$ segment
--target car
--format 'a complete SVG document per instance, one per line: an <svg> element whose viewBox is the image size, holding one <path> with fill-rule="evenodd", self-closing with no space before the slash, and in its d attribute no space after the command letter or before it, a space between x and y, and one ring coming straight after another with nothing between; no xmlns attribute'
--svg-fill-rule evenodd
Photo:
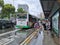
<svg viewBox="0 0 60 45"><path fill-rule="evenodd" d="M14 26L12 22L8 20L0 20L0 29L11 28Z"/></svg>
<svg viewBox="0 0 60 45"><path fill-rule="evenodd" d="M15 25L16 25L16 20L13 16L12 18L11 16L10 21L11 22Z"/></svg>

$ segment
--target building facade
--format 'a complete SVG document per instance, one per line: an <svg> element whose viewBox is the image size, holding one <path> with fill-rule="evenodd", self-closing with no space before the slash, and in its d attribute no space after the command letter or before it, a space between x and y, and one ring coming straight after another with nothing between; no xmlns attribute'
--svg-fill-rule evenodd
<svg viewBox="0 0 60 45"><path fill-rule="evenodd" d="M27 4L18 4L18 8L24 8L22 9L26 11L29 12L29 8Z"/></svg>

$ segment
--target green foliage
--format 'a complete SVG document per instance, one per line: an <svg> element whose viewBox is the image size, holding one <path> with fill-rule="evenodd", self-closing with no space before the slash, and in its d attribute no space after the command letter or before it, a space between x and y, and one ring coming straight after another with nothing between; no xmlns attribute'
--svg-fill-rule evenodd
<svg viewBox="0 0 60 45"><path fill-rule="evenodd" d="M15 11L15 7L10 4L6 4L6 6L5 4L2 10L3 13L6 14L14 13Z"/></svg>
<svg viewBox="0 0 60 45"><path fill-rule="evenodd" d="M10 4L5 4L3 8L2 7L2 11L3 15L7 16L11 16L10 15L11 12L13 14L15 11L15 7Z"/></svg>
<svg viewBox="0 0 60 45"><path fill-rule="evenodd" d="M4 1L2 0L0 0L0 6L4 7L2 6L4 6Z"/></svg>
<svg viewBox="0 0 60 45"><path fill-rule="evenodd" d="M25 13L27 12L22 9L24 8L19 8L16 10L20 13Z"/></svg>

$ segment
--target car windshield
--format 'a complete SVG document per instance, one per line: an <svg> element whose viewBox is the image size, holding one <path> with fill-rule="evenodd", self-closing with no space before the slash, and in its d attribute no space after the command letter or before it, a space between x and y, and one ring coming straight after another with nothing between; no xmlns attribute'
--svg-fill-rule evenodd
<svg viewBox="0 0 60 45"><path fill-rule="evenodd" d="M18 19L20 18L23 19L21 18L25 19L24 18L26 19L27 18L27 14L19 15L18 13L17 17Z"/></svg>

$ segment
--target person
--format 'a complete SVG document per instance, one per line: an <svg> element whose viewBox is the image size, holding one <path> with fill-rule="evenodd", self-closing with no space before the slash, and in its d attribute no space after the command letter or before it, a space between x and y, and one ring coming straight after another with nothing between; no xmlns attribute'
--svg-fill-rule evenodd
<svg viewBox="0 0 60 45"><path fill-rule="evenodd" d="M35 22L34 26L35 30L39 29L40 25L39 27L39 22ZM35 39L38 37L38 32L37 35L36 34Z"/></svg>
<svg viewBox="0 0 60 45"><path fill-rule="evenodd" d="M44 28L45 31L46 29L46 24L45 20L42 20L42 24Z"/></svg>
<svg viewBox="0 0 60 45"><path fill-rule="evenodd" d="M49 30L50 28L50 22L48 21L46 21L46 30Z"/></svg>
<svg viewBox="0 0 60 45"><path fill-rule="evenodd" d="M39 23L37 22L35 22L34 27L36 29L40 28L39 27Z"/></svg>
<svg viewBox="0 0 60 45"><path fill-rule="evenodd" d="M50 31L50 21L48 21L48 27Z"/></svg>
<svg viewBox="0 0 60 45"><path fill-rule="evenodd" d="M50 23L47 19L46 24L47 35L49 33L50 25Z"/></svg>

